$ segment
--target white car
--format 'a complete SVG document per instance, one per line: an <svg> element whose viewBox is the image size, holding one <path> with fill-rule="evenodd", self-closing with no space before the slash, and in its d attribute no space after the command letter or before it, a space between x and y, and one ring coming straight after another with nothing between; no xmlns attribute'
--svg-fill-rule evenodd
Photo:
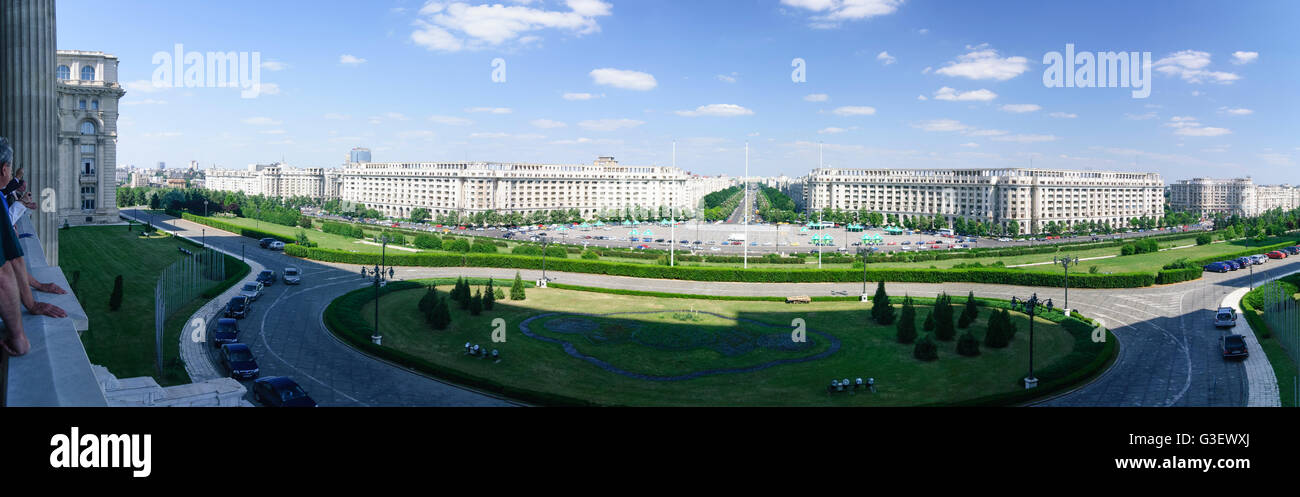
<svg viewBox="0 0 1300 497"><path fill-rule="evenodd" d="M268 245L268 248L273 251L283 251L285 247L284 242L278 241L274 241Z"/></svg>
<svg viewBox="0 0 1300 497"><path fill-rule="evenodd" d="M283 272L283 280L286 285L296 285L301 283L301 273L299 269L295 267L286 267Z"/></svg>

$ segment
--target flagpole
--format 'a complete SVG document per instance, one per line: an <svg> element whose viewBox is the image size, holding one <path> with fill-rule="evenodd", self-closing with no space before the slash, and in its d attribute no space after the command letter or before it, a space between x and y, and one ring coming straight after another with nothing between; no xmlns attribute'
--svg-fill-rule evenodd
<svg viewBox="0 0 1300 497"><path fill-rule="evenodd" d="M675 233L675 206L670 206L670 218L671 222L670 231L671 235L670 242L670 267L675 266L675 250L676 246ZM674 169L674 173L676 173L676 167L675 154L676 144L674 139L673 143L672 160L672 165Z"/></svg>
<svg viewBox="0 0 1300 497"><path fill-rule="evenodd" d="M749 196L748 183L749 159L749 151L748 142L746 142L745 155L745 176L742 182L742 186L744 189L744 203L742 208L743 218L745 226L745 238L742 242L744 263L743 267L747 269L748 265L749 213L749 209L748 200Z"/></svg>

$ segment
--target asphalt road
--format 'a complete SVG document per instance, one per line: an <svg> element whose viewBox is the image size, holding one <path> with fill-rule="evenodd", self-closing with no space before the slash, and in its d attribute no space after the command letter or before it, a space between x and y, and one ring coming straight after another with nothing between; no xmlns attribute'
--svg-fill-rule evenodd
<svg viewBox="0 0 1300 497"><path fill-rule="evenodd" d="M1213 313L1228 293L1251 282L1247 271L1224 273L1207 273L1201 280L1168 286L1111 290L1077 289L1069 292L1069 304L1086 315L1100 319L1121 342L1120 356L1108 371L1089 384L1043 403L1050 406L1244 406L1248 395L1243 363L1224 361L1219 354L1217 338L1226 332L1212 326ZM262 366L263 373L292 375L325 405L499 405L502 401L414 374L363 355L330 337L319 321L322 310L334 298L360 286L359 266L306 261L259 249L255 241L225 233L208 237L208 242L238 254L241 243L248 246L246 253L271 269L294 265L304 271L304 285L286 290L283 285L272 286L241 325ZM863 291L861 283L764 284L696 282L632 278L549 271L550 281L588 286L713 295L857 295ZM1064 307L1064 289L963 283L926 284L886 283L890 294L931 295L943 291L959 296L973 290L977 295L998 298L1038 296ZM468 276L513 279L515 270L484 268L401 268L396 272L399 279ZM1282 274L1300 269L1299 257L1271 261L1254 269L1260 282L1270 274ZM196 234L201 225L173 219L163 226L184 228ZM540 271L523 270L524 279L539 279ZM866 290L874 292L874 282Z"/></svg>
<svg viewBox="0 0 1300 497"><path fill-rule="evenodd" d="M338 296L365 286L357 269L350 271L262 249L255 240L194 223L164 216L155 216L154 224L161 229L186 235L237 255L241 254L282 275L284 267L295 266L302 270L302 285L288 286L279 281L266 289L246 318L240 320L240 342L248 344L258 361L261 376L289 376L299 383L321 406L506 406L510 402L418 374L361 353L337 340L325 328L321 319L325 307ZM149 213L124 209L124 213L147 220ZM251 381L243 381L251 393L245 398L252 402ZM218 371L225 371L217 362Z"/></svg>

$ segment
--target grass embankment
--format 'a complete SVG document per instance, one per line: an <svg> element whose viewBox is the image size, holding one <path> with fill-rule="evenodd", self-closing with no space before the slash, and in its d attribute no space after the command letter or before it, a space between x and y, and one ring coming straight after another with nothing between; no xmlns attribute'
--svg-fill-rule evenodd
<svg viewBox="0 0 1300 497"><path fill-rule="evenodd" d="M143 239L139 237L141 226L136 224L129 233L124 226L81 227L59 230L60 265L89 318L89 328L81 337L91 363L101 365L120 378L152 376L163 386L189 383L190 379L179 358L179 334L189 316L206 300L201 297L183 306L165 324L163 351L163 376L157 379L154 356L155 335L154 308L154 290L162 271L183 257L177 247L194 250L195 245L183 239L164 235ZM120 309L109 310L109 299L117 275L123 275L124 295ZM226 257L227 276L248 272L248 267L234 258ZM212 285L228 284L229 280Z"/></svg>
<svg viewBox="0 0 1300 497"><path fill-rule="evenodd" d="M415 309L424 289L398 290L382 297L380 309L384 348L450 373L451 378L535 401L611 405L729 405L870 406L962 403L990 396L1014 396L1024 392L1021 382L1027 364L1028 316L1012 313L1019 332L1008 349L983 349L979 357L962 357L955 354L955 342L938 342L940 360L927 363L912 358L913 346L896 343L894 326L879 326L869 322L869 306L858 302L829 301L797 306L776 302L644 297L559 289L530 289L526 301L498 301L496 309L476 317L453 307L453 325L446 331L432 331ZM538 335L571 343L576 350L633 373L671 376L721 368L743 368L780 360L813 356L829 349L831 341L813 330L836 337L842 348L824 359L779 365L752 372L719 374L678 381L651 381L617 374L567 354L561 345L525 336L518 327L524 319L546 313L562 314L533 320L529 328ZM1042 377L1067 371L1048 372L1067 358L1080 366L1076 337L1061 326L1041 318L1036 321L1036 363ZM832 378L875 377L879 391L874 394L826 394L825 387ZM503 359L498 363L464 355L466 341L501 350ZM341 315L357 315L373 327L374 302L356 291L358 310L333 309ZM803 318L809 331L807 346L787 347L793 318ZM507 342L492 343L493 320L499 318L506 321ZM984 308L972 328L981 340L991 309ZM630 311L649 313L589 318L574 313L604 314ZM918 330L933 307L920 305L917 314ZM438 287L444 298L451 285L445 283ZM344 305L347 295L330 306ZM689 311L713 312L720 317Z"/></svg>
<svg viewBox="0 0 1300 497"><path fill-rule="evenodd" d="M1239 305L1252 328L1256 332L1257 338L1277 377L1282 407L1297 407L1296 388L1297 377L1300 373L1300 369L1284 345L1284 335L1295 336L1298 330L1276 330L1269 326L1262 313L1258 308L1263 305L1263 286L1248 293ZM1293 299L1300 300L1300 293L1296 293L1300 286L1300 274L1295 274L1280 279L1284 287L1293 293Z"/></svg>

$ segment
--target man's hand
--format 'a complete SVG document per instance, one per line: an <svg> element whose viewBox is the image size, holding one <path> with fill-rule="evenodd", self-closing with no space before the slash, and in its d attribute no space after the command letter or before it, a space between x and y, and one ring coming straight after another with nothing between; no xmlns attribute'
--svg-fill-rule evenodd
<svg viewBox="0 0 1300 497"><path fill-rule="evenodd" d="M66 294L67 292L56 284L51 282L52 283L45 283L35 282L33 288L39 291L55 294Z"/></svg>
<svg viewBox="0 0 1300 497"><path fill-rule="evenodd" d="M30 313L36 315L36 314L59 318L66 317L66 312L57 306L43 302L36 302L32 307L28 309Z"/></svg>
<svg viewBox="0 0 1300 497"><path fill-rule="evenodd" d="M30 344L25 335L16 336L11 331L4 341L0 341L0 346L5 352L11 356L22 356L29 352L30 348Z"/></svg>

